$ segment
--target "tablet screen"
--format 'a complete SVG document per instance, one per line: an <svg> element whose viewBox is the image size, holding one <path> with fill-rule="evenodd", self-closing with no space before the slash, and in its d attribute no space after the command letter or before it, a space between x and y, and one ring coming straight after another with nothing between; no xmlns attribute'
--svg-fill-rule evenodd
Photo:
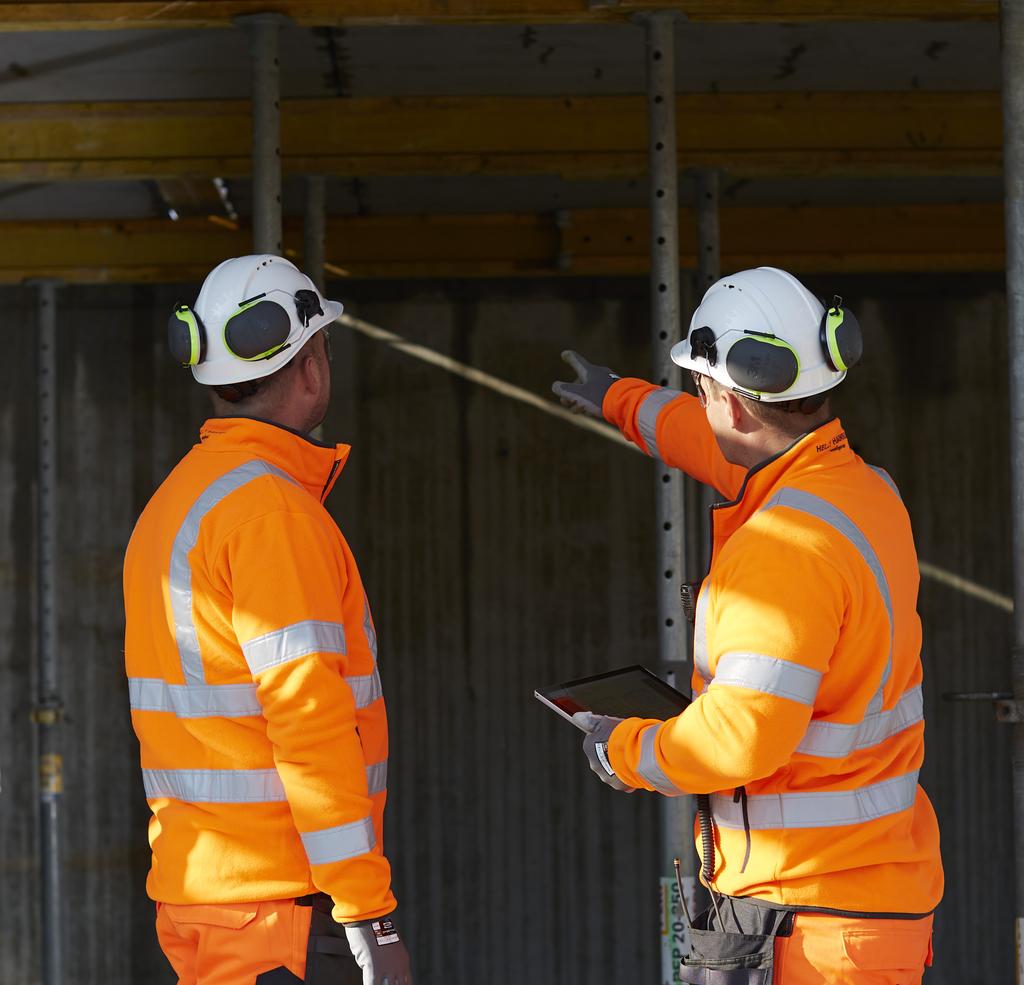
<svg viewBox="0 0 1024 985"><path fill-rule="evenodd" d="M643 667L637 665L540 689L535 692L537 697L568 718L580 710L621 718L635 717L666 720L676 716L691 702L688 698Z"/></svg>

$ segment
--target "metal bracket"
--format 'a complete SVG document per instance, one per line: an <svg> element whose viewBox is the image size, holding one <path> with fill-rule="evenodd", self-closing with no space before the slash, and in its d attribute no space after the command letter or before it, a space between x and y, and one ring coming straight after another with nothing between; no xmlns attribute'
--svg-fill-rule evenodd
<svg viewBox="0 0 1024 985"><path fill-rule="evenodd" d="M65 719L65 708L62 702L54 699L42 701L33 708L30 714L32 722L40 725L49 726L57 725Z"/></svg>
<svg viewBox="0 0 1024 985"><path fill-rule="evenodd" d="M1024 701L1015 700L1012 692L947 692L942 694L943 700L962 702L975 702L984 701L993 703L996 720L1002 723L1016 724L1024 722Z"/></svg>

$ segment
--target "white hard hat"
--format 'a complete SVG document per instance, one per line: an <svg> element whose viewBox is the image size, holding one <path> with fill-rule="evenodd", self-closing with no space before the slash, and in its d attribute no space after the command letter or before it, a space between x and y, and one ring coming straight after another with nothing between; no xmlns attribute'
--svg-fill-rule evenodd
<svg viewBox="0 0 1024 985"><path fill-rule="evenodd" d="M710 287L692 317L687 338L674 346L670 354L675 364L708 376L729 389L765 402L798 400L826 392L844 381L848 369L862 357L862 339L859 324L837 295L827 310L793 275L774 267L759 267L722 278Z"/></svg>
<svg viewBox="0 0 1024 985"><path fill-rule="evenodd" d="M252 255L225 260L206 277L194 307L179 304L169 320L169 343L173 355L183 365L191 367L195 380L206 385L225 385L261 379L284 367L314 334L338 318L344 309L342 303L323 298L311 279L296 268L289 260L273 255Z"/></svg>

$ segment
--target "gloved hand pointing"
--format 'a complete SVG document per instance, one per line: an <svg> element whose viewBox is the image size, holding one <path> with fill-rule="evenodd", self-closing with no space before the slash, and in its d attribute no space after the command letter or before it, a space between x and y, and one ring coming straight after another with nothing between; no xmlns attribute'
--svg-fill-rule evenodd
<svg viewBox="0 0 1024 985"><path fill-rule="evenodd" d="M602 409L604 398L611 385L620 378L607 367L594 365L572 350L562 352L562 359L577 373L577 381L570 383L556 380L551 389L573 413L581 413L599 419L604 419Z"/></svg>
<svg viewBox="0 0 1024 985"><path fill-rule="evenodd" d="M345 933L352 953L363 974L363 985L413 985L408 953L401 939L394 921L390 915L375 919L345 925Z"/></svg>
<svg viewBox="0 0 1024 985"><path fill-rule="evenodd" d="M583 746L592 770L604 783L619 791L631 793L637 789L627 785L614 773L607 755L607 744L612 732L624 719L585 712L579 712L573 715L573 721L588 731Z"/></svg>

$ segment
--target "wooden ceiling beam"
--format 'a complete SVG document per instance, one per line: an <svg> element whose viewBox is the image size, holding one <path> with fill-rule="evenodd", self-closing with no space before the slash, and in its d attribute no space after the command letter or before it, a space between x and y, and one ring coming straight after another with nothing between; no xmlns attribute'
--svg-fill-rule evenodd
<svg viewBox="0 0 1024 985"><path fill-rule="evenodd" d="M361 216L332 218L328 224L327 253L334 273L359 278L437 278L551 276L641 276L648 271L646 210L582 210L552 215ZM960 205L725 208L721 213L723 269L739 269L769 262L802 273L945 272L999 272L1004 263L1002 206L997 204ZM32 277L53 276L72 282L196 282L221 260L250 251L250 232L221 220L185 219L106 222L0 222L0 283L17 283ZM692 211L681 212L681 267L696 266L696 220ZM301 229L293 224L286 228L286 252L301 262Z"/></svg>
<svg viewBox="0 0 1024 985"><path fill-rule="evenodd" d="M646 119L643 96L596 97L437 97L292 100L282 106L282 152L285 174L317 173L337 176L557 174L575 178L637 177L646 171ZM1001 165L1001 110L998 92L915 92L682 94L678 100L679 167L717 167L740 176L813 176L997 175ZM243 176L249 174L251 131L249 102L240 100L98 103L0 104L0 180L41 181Z"/></svg>
<svg viewBox="0 0 1024 985"><path fill-rule="evenodd" d="M681 3L665 0L279 0L269 6L304 26L331 26L468 23L599 23L625 20L644 10L677 9L692 21L750 22L873 21L910 20L950 21L998 19L998 0L691 0ZM266 0L188 0L179 3L162 0L79 0L16 2L0 1L0 30L89 30L140 28L214 28L231 26L235 16L267 10Z"/></svg>

